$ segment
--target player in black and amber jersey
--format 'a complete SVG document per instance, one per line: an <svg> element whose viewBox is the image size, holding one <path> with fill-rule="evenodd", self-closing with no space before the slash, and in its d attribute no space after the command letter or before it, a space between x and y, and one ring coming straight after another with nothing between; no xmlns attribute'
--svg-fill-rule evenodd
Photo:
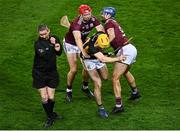
<svg viewBox="0 0 180 131"><path fill-rule="evenodd" d="M125 57L121 55L122 56L114 57L108 57L103 54L103 49L108 47L110 46L108 37L105 33L101 32L99 32L94 35L86 42L85 43L83 47L85 52L91 57L85 59L81 53L81 57L82 63L83 63L86 70L88 71L89 75L93 81L94 85L94 94L98 108L98 112L101 117L106 118L108 117L108 113L105 110L102 104L101 95L101 87L102 83L101 78L105 79L106 81L108 78L108 71L105 63L108 62L113 62L120 61L120 62L125 60Z"/></svg>

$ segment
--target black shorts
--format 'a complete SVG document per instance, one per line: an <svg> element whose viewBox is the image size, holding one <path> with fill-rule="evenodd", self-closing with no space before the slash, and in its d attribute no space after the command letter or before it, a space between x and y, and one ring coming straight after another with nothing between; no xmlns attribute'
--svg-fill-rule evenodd
<svg viewBox="0 0 180 131"><path fill-rule="evenodd" d="M40 72L39 70L33 69L32 71L33 83L33 87L37 89L44 88L46 86L50 87L51 88L56 88L58 86L59 82L59 76L57 71L56 70L49 72Z"/></svg>

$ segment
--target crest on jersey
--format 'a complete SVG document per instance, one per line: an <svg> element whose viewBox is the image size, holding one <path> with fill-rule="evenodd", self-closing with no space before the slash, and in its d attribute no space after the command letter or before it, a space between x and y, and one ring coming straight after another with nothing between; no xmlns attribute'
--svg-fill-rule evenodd
<svg viewBox="0 0 180 131"><path fill-rule="evenodd" d="M91 29L94 25L92 22L90 25Z"/></svg>

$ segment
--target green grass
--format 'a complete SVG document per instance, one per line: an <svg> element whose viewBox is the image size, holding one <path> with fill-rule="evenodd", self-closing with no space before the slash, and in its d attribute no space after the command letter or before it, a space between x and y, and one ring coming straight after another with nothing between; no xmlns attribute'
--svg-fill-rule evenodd
<svg viewBox="0 0 180 131"><path fill-rule="evenodd" d="M66 77L68 70L68 66L65 54L58 58L58 68L61 78L61 82L56 93L56 111L63 115L65 119L56 123L51 129L115 129L121 130L142 129L180 129L180 97L179 93L180 77L180 36L180 11L179 13L180 3L178 0L166 0L162 1L158 0L125 0L117 1L109 0L105 1L89 0L84 1L76 0L12 0L0 0L0 46L1 44L0 53L0 129L44 129L43 124L45 117L43 110L40 103L40 97L36 90L32 89L32 84L31 71L34 54L33 43L37 38L36 28L39 23L47 23L50 27L52 33L59 35L61 43L67 29L58 25L60 17L66 14L71 19L77 15L77 9L80 4L85 3L92 6L94 15L99 17L99 13L102 7L107 6L114 6L118 10L116 18L121 24L127 36L134 36L133 42L138 50L138 54L137 63L133 66L132 70L142 95L140 101L133 103L127 101L130 90L125 79L122 79L122 95L125 108L125 112L117 116L111 116L107 119L102 119L98 117L96 103L87 99L80 90L81 82L81 66L79 62L79 70L74 83L73 93L74 101L71 105L64 102L65 95ZM103 82L103 99L106 109L110 112L114 104L114 97L112 91L111 80ZM112 64L108 64L111 79ZM91 81L90 86L93 86Z"/></svg>

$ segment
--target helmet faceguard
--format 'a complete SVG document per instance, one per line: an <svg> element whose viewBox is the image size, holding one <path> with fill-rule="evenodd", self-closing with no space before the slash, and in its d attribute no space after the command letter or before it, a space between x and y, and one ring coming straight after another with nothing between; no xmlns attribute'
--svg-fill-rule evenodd
<svg viewBox="0 0 180 131"><path fill-rule="evenodd" d="M108 14L112 16L110 17L115 17L116 11L116 9L112 7L104 7L102 11L102 15L108 15Z"/></svg>

